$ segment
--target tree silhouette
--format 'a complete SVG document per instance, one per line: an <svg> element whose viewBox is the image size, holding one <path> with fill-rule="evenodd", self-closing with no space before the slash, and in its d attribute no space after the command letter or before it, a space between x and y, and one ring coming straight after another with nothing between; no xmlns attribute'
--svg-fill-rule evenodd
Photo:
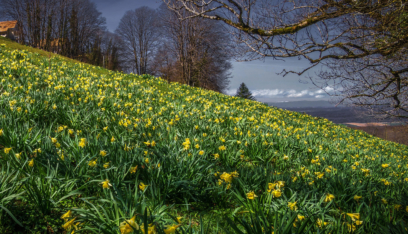
<svg viewBox="0 0 408 234"><path fill-rule="evenodd" d="M249 91L248 87L244 84L246 83L241 83L241 85L239 87L235 96L251 100L257 100L251 95L253 94Z"/></svg>

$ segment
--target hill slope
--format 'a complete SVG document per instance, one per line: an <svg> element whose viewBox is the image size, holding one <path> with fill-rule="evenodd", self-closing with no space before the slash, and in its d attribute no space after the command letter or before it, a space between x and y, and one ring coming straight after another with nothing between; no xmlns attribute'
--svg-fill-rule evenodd
<svg viewBox="0 0 408 234"><path fill-rule="evenodd" d="M407 185L408 147L378 139L362 132L339 126L327 120L267 106L263 104L175 83L169 83L159 78L114 72L69 60L59 56L45 56L32 48L30 53L14 43L0 39L0 181L5 193L0 193L0 224L6 232L26 232L29 226L32 232L40 231L44 226L56 232L78 228L85 232L108 233L123 233L140 232L139 226L160 232L163 227L169 234L178 222L171 217L184 216L178 229L200 232L193 224L198 223L194 216L197 209L205 218L199 225L209 228L208 232L244 230L248 233L312 232L318 229L343 232L351 231L364 232L399 230L400 225L406 225L408 208ZM37 221L29 217L33 212L47 222ZM70 209L64 220L57 218ZM139 214L132 222L131 216ZM250 220L251 215L260 219Z"/></svg>

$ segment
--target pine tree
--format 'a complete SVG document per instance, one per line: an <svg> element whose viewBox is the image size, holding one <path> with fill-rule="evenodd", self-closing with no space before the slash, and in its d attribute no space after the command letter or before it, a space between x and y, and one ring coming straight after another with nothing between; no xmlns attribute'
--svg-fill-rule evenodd
<svg viewBox="0 0 408 234"><path fill-rule="evenodd" d="M246 83L242 83L239 87L235 96L251 100L256 100L252 95L252 94L249 90L245 84Z"/></svg>

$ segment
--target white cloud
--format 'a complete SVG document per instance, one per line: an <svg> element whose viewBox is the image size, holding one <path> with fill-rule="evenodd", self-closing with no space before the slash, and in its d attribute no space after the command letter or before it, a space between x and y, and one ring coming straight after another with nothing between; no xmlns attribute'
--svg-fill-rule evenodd
<svg viewBox="0 0 408 234"><path fill-rule="evenodd" d="M286 90L282 89L268 89L250 90L255 98L322 98L327 97L327 96L326 92L329 93L335 90L333 88L328 86L328 87L314 91L306 90L297 91L293 89ZM236 94L237 90L235 89L231 89L226 91L226 95L227 94L232 96Z"/></svg>
<svg viewBox="0 0 408 234"><path fill-rule="evenodd" d="M286 96L289 97L293 97L297 98L307 96L313 95L313 92L309 92L308 90L303 90L297 93L293 93Z"/></svg>

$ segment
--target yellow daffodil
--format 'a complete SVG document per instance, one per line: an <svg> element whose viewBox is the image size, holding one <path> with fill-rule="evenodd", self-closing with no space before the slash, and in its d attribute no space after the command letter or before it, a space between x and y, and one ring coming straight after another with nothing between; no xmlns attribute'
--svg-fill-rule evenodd
<svg viewBox="0 0 408 234"><path fill-rule="evenodd" d="M136 165L135 167L131 167L130 172L132 174L136 173L138 166Z"/></svg>
<svg viewBox="0 0 408 234"><path fill-rule="evenodd" d="M146 191L145 190L148 185L145 185L142 181L139 185L139 187L142 191Z"/></svg>
<svg viewBox="0 0 408 234"><path fill-rule="evenodd" d="M352 218L353 221L361 219L360 218L360 214L358 213L347 213L348 216Z"/></svg>
<svg viewBox="0 0 408 234"><path fill-rule="evenodd" d="M297 205L296 207L297 202L288 202L288 206L292 211L296 211L297 209Z"/></svg>
<svg viewBox="0 0 408 234"><path fill-rule="evenodd" d="M3 134L3 129L0 129L0 136L4 135Z"/></svg>
<svg viewBox="0 0 408 234"><path fill-rule="evenodd" d="M268 183L268 190L267 190L269 193L272 192L273 188L274 190L276 186L276 183Z"/></svg>
<svg viewBox="0 0 408 234"><path fill-rule="evenodd" d="M106 163L105 162L103 166L106 170L109 166L109 162Z"/></svg>
<svg viewBox="0 0 408 234"><path fill-rule="evenodd" d="M181 221L181 219L184 217L179 216L177 217L177 221L180 225Z"/></svg>
<svg viewBox="0 0 408 234"><path fill-rule="evenodd" d="M10 152L12 148L4 148L4 152L5 154L9 154L9 152Z"/></svg>
<svg viewBox="0 0 408 234"><path fill-rule="evenodd" d="M355 195L354 198L354 200L359 201L359 199L363 198L362 197L362 196Z"/></svg>
<svg viewBox="0 0 408 234"><path fill-rule="evenodd" d="M91 161L87 164L91 167L95 167L97 164L97 159Z"/></svg>
<svg viewBox="0 0 408 234"><path fill-rule="evenodd" d="M324 222L320 219L317 220L317 225L320 227L328 225L328 222Z"/></svg>
<svg viewBox="0 0 408 234"><path fill-rule="evenodd" d="M76 219L77 218L73 218L73 219L69 221L62 225L62 227L66 230L68 230L72 228L73 226L74 228L74 223Z"/></svg>
<svg viewBox="0 0 408 234"><path fill-rule="evenodd" d="M277 186L280 188L284 187L285 183L284 181L277 181Z"/></svg>
<svg viewBox="0 0 408 234"><path fill-rule="evenodd" d="M363 224L363 221L357 220L355 222L356 226L357 224L358 226Z"/></svg>
<svg viewBox="0 0 408 234"><path fill-rule="evenodd" d="M354 232L356 230L356 226L353 224L351 224L347 223L348 228L349 232Z"/></svg>
<svg viewBox="0 0 408 234"><path fill-rule="evenodd" d="M135 222L136 216L136 215L130 219L120 223L119 229L120 229L121 234L127 234L131 233L135 230L139 230L139 225Z"/></svg>
<svg viewBox="0 0 408 234"><path fill-rule="evenodd" d="M390 166L390 164L382 164L381 166L384 168L386 168Z"/></svg>
<svg viewBox="0 0 408 234"><path fill-rule="evenodd" d="M34 159L31 160L31 162L30 160L28 165L31 167L35 166L34 165Z"/></svg>
<svg viewBox="0 0 408 234"><path fill-rule="evenodd" d="M66 220L64 221L66 222L68 218L72 217L72 212L70 209L69 211L62 215L61 218L62 219Z"/></svg>
<svg viewBox="0 0 408 234"><path fill-rule="evenodd" d="M250 191L250 192L246 194L248 199L252 200L256 197L258 196L252 191Z"/></svg>
<svg viewBox="0 0 408 234"><path fill-rule="evenodd" d="M233 178L231 174L225 172L219 177L227 183L231 183L232 182L232 178Z"/></svg>
<svg viewBox="0 0 408 234"><path fill-rule="evenodd" d="M387 204L388 203L386 199L384 198L381 199L381 200L383 204Z"/></svg>
<svg viewBox="0 0 408 234"><path fill-rule="evenodd" d="M107 178L105 181L101 182L103 189L109 189L110 186L113 186L108 182L110 182Z"/></svg>
<svg viewBox="0 0 408 234"><path fill-rule="evenodd" d="M281 198L281 194L282 195L280 190L278 188L277 190L273 190L272 193L273 197L279 198L280 196Z"/></svg>
<svg viewBox="0 0 408 234"><path fill-rule="evenodd" d="M81 138L80 143L79 141L79 146L83 148L85 147L86 143L87 143L86 138Z"/></svg>
<svg viewBox="0 0 408 234"><path fill-rule="evenodd" d="M177 228L181 226L181 224L177 224L179 225L175 225L169 226L165 229L164 230L165 234L170 234L175 233Z"/></svg>
<svg viewBox="0 0 408 234"><path fill-rule="evenodd" d="M101 156L103 157L107 155L107 152L105 150L101 150L100 153Z"/></svg>
<svg viewBox="0 0 408 234"><path fill-rule="evenodd" d="M328 202L332 201L335 197L333 194L327 194L324 200L324 202Z"/></svg>
<svg viewBox="0 0 408 234"><path fill-rule="evenodd" d="M155 234L157 233L156 230L155 226L153 224L149 224L148 227L147 233L145 233L145 228L143 223L140 228L142 230L143 234Z"/></svg>

